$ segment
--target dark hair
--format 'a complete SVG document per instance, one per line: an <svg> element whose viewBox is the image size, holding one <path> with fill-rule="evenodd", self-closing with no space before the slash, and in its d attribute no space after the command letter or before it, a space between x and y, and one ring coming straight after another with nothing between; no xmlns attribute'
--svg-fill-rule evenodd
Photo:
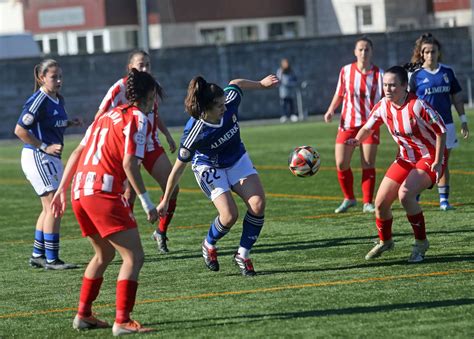
<svg viewBox="0 0 474 339"><path fill-rule="evenodd" d="M408 82L408 75L406 69L402 66L393 66L386 70L385 69L385 74L390 73L395 74L400 81L402 85L407 84Z"/></svg>
<svg viewBox="0 0 474 339"><path fill-rule="evenodd" d="M419 67L424 64L424 60L422 56L422 45L427 44L435 45L437 46L440 53L438 60L440 61L441 59L441 45L439 41L430 33L424 33L416 40L415 45L411 59L411 63L420 65Z"/></svg>
<svg viewBox="0 0 474 339"><path fill-rule="evenodd" d="M131 70L128 69L128 65L131 63L133 58L138 55L150 58L150 57L149 53L144 50L140 49L136 49L132 51L131 51L128 56L128 62L126 66L126 69L127 75ZM160 99L164 99L163 98L165 95L163 87L157 82L156 92Z"/></svg>
<svg viewBox="0 0 474 339"><path fill-rule="evenodd" d="M49 68L54 67L60 67L59 63L56 61L52 59L45 59L42 61L34 67L34 78L35 82L34 87L34 92L35 92L42 86L42 82L41 81L40 76L45 76L49 69Z"/></svg>
<svg viewBox="0 0 474 339"><path fill-rule="evenodd" d="M134 68L129 72L127 79L126 88L126 97L130 104L143 100L147 95L150 91L156 89L158 85L156 81L153 76L146 72L139 71Z"/></svg>
<svg viewBox="0 0 474 339"><path fill-rule="evenodd" d="M367 42L373 50L373 44L372 40L365 35L364 35L360 37L355 41L354 47L355 46L356 46L358 42L363 41Z"/></svg>
<svg viewBox="0 0 474 339"><path fill-rule="evenodd" d="M217 85L212 83L208 83L202 76L197 76L191 80L188 86L187 95L184 102L185 108L189 115L190 115L196 119L199 119L204 111L210 108L216 103L216 99L220 97L224 96L224 92L222 88Z"/></svg>

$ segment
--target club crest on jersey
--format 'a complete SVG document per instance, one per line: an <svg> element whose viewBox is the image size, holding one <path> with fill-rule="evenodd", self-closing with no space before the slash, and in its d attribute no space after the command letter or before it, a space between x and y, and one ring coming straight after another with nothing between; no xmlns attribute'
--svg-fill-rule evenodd
<svg viewBox="0 0 474 339"><path fill-rule="evenodd" d="M234 123L237 122L237 117L234 113L232 116L232 120Z"/></svg>
<svg viewBox="0 0 474 339"><path fill-rule="evenodd" d="M28 113L27 112L24 116L23 114L22 120L23 124L27 126L31 125L34 121L34 116L32 114Z"/></svg>
<svg viewBox="0 0 474 339"><path fill-rule="evenodd" d="M445 82L445 83L449 84L449 79L447 74L445 73L443 74L443 78Z"/></svg>
<svg viewBox="0 0 474 339"><path fill-rule="evenodd" d="M190 151L184 148L180 148L179 153L180 157L183 159L188 159L190 156Z"/></svg>
<svg viewBox="0 0 474 339"><path fill-rule="evenodd" d="M137 145L144 145L146 142L146 136L142 133L138 132L137 131L133 137L134 140Z"/></svg>

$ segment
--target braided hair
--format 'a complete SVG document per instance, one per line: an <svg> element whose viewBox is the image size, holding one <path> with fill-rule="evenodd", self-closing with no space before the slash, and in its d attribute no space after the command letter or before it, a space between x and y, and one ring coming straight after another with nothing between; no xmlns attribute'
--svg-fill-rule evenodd
<svg viewBox="0 0 474 339"><path fill-rule="evenodd" d="M130 106L137 102L144 100L149 92L157 89L158 85L159 86L153 76L146 72L142 72L137 70L133 68L129 73L127 77L126 88L126 97L130 104Z"/></svg>
<svg viewBox="0 0 474 339"><path fill-rule="evenodd" d="M215 104L217 98L224 96L224 92L222 88L217 85L213 83L209 83L201 76L197 76L191 80L188 86L187 95L184 102L185 108L189 115L190 115L196 119L199 119L206 110L212 108Z"/></svg>
<svg viewBox="0 0 474 339"><path fill-rule="evenodd" d="M150 59L150 57L149 53L144 50L140 49L135 49L130 52L128 56L128 60L126 68L127 75L131 70L130 68L129 70L129 65L132 63L133 59L137 56L148 57L146 58ZM160 99L164 99L165 93L163 87L157 82L156 92Z"/></svg>

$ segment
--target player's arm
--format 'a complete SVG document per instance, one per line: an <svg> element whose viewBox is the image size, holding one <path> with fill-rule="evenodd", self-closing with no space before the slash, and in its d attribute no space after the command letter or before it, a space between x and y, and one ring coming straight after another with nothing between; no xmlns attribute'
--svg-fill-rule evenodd
<svg viewBox="0 0 474 339"><path fill-rule="evenodd" d="M462 98L461 92L459 92L452 95L452 101L455 108L458 113L459 117L461 121L461 133L465 139L469 137L469 131L467 121L467 117L465 113L464 104Z"/></svg>
<svg viewBox="0 0 474 339"><path fill-rule="evenodd" d="M346 140L345 143L346 145L350 145L356 147L358 146L366 139L371 135L373 131L369 128L364 125L365 126L361 127L357 134L354 138Z"/></svg>
<svg viewBox="0 0 474 339"><path fill-rule="evenodd" d="M178 184L183 174L186 167L187 163L177 159L168 178L165 192L161 201L157 208L158 214L163 217L167 212L170 198L175 188Z"/></svg>
<svg viewBox="0 0 474 339"><path fill-rule="evenodd" d="M62 152L63 146L60 144L53 144L47 145L37 138L25 128L18 124L17 124L14 131L15 135L26 144L30 144L48 154L56 156L60 156Z"/></svg>
<svg viewBox="0 0 474 339"><path fill-rule="evenodd" d="M436 144L435 159L431 166L431 170L436 173L436 182L438 182L440 177L441 177L442 172L442 165L445 147L446 145L446 132L436 134Z"/></svg>
<svg viewBox="0 0 474 339"><path fill-rule="evenodd" d="M330 104L324 116L325 123L326 122L331 122L333 117L335 113L335 110L339 107L343 100L343 99L342 95L341 97L338 91L336 91Z"/></svg>
<svg viewBox="0 0 474 339"><path fill-rule="evenodd" d="M236 79L232 80L229 84L232 85L236 85L242 89L265 89L275 87L277 86L279 82L278 78L275 75L271 74L264 78L259 81L255 81L244 79Z"/></svg>
<svg viewBox="0 0 474 339"><path fill-rule="evenodd" d="M66 208L67 200L66 196L67 188L69 187L76 172L80 157L85 146L80 143L76 148L71 154L66 164L60 184L52 199L51 206L53 213L56 218L62 215Z"/></svg>
<svg viewBox="0 0 474 339"><path fill-rule="evenodd" d="M156 120L158 129L164 134L167 140L167 142L170 148L171 153L174 153L176 150L176 144L163 120L161 118L159 114L157 114L157 118Z"/></svg>
<svg viewBox="0 0 474 339"><path fill-rule="evenodd" d="M155 222L158 218L155 206L152 202L147 191L146 190L144 182L140 172L140 165L139 167L140 159L132 154L125 154L122 164L128 180L130 184L134 190L137 194L142 204L143 208L147 214L147 220L151 223Z"/></svg>

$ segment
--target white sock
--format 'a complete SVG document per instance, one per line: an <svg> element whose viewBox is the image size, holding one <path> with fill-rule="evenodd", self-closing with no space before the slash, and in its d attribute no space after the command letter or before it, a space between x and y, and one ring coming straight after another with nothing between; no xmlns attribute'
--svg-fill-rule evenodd
<svg viewBox="0 0 474 339"><path fill-rule="evenodd" d="M205 239L205 243L204 241L206 247L211 248L209 249L213 249L217 247L216 246L208 243L207 240L208 239Z"/></svg>
<svg viewBox="0 0 474 339"><path fill-rule="evenodd" d="M245 259L249 258L249 256L250 250L243 247L239 247L238 252L238 253L241 257Z"/></svg>

